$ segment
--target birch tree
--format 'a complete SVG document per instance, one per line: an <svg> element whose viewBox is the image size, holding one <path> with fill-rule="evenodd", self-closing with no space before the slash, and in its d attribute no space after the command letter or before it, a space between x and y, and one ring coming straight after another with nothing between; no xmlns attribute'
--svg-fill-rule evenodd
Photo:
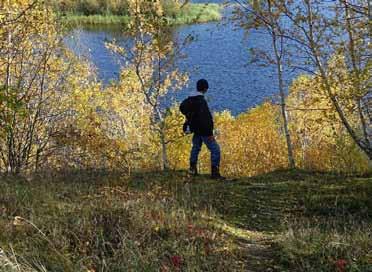
<svg viewBox="0 0 372 272"><path fill-rule="evenodd" d="M0 12L0 105L0 167L3 172L17 174L25 170L33 170L38 168L46 157L53 151L54 147L51 140L59 133L59 125L67 115L66 102L69 90L67 82L69 77L75 72L68 60L68 53L61 45L61 38L58 34L58 30L53 12L39 1L23 0L25 1L2 1Z"/></svg>
<svg viewBox="0 0 372 272"><path fill-rule="evenodd" d="M287 147L288 161L290 168L295 168L295 163L290 132L288 126L288 119L286 101L286 94L287 92L284 80L284 63L288 53L286 49L286 41L284 37L284 32L281 19L281 11L275 5L273 0L255 1L247 1L245 2L237 0L239 7L237 11L237 17L241 22L243 27L249 31L253 29L259 30L263 30L270 36L271 42L271 48L265 51L264 49L254 48L251 52L258 58L267 65L274 65L276 70L276 74L278 82L278 88L280 96L280 100L281 114L283 122L283 128L285 135Z"/></svg>
<svg viewBox="0 0 372 272"><path fill-rule="evenodd" d="M165 119L167 111L163 104L164 98L170 91L176 91L181 89L187 82L187 74L179 71L176 65L176 59L182 55L182 48L188 44L190 40L189 37L180 42L174 41L169 33L170 30L166 19L164 13L161 1L130 0L129 3L129 10L131 21L129 25L129 33L133 40L133 46L128 50L114 43L107 45L119 56L124 59L127 64L123 69L132 71L135 75L140 86L133 95L138 95L143 96L144 101L150 108L149 114L150 122L150 129L156 132L160 148L159 160L161 169L163 170L169 167L167 152L167 144L169 143L166 137L166 126Z"/></svg>
<svg viewBox="0 0 372 272"><path fill-rule="evenodd" d="M371 45L369 41L369 27L368 16L361 16L360 12L367 13L368 7L366 1L348 1L344 0L328 2L315 0L290 1L278 0L275 5L282 11L287 23L284 33L285 38L293 42L293 50L297 52L297 60L303 60L297 67L320 77L322 81L322 85L336 112L339 120L353 140L368 157L372 160L372 147L366 134L366 126L365 117L361 109L361 99L370 91L371 73L371 66L370 55ZM348 76L336 75L330 72L329 61L336 53L345 57ZM334 82L342 83L342 80L348 80L352 78L354 89L349 92L334 89ZM348 107L353 107L354 115L349 117L346 113ZM356 115L358 121L353 121Z"/></svg>

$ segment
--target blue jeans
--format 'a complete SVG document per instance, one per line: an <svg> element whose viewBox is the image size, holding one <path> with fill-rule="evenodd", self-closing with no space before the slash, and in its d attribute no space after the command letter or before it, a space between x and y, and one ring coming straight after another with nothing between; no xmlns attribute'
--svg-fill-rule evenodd
<svg viewBox="0 0 372 272"><path fill-rule="evenodd" d="M221 155L220 154L220 147L216 141L217 140L209 140L207 136L201 136L194 134L193 138L192 139L192 147L190 157L190 165L196 165L198 160L198 156L201 150L202 144L204 143L207 147L209 150L211 154L211 161L212 167L219 167Z"/></svg>

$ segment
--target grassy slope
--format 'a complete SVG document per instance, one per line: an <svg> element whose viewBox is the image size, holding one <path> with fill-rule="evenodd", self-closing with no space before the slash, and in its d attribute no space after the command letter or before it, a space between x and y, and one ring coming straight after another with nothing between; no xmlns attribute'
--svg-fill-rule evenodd
<svg viewBox="0 0 372 272"><path fill-rule="evenodd" d="M11 252L16 252L18 261L28 267L33 265L40 272L41 263L49 271L86 271L92 269L99 271L186 271L265 271L269 268L273 271L336 271L337 261L346 260L346 271L372 271L372 178L348 177L300 172L277 172L256 177L221 183L202 177L190 182L183 172L138 174L128 178L112 175L71 174L63 177L38 178L31 182L8 179L0 182L0 245L7 253L8 259L0 257L0 271L10 271L11 264L16 262ZM8 269L2 268L2 263L8 262ZM23 217L15 220L15 216Z"/></svg>
<svg viewBox="0 0 372 272"><path fill-rule="evenodd" d="M217 21L221 19L221 6L217 4L196 4L192 3L194 4L190 4L184 8L174 17L166 17L170 25L176 25L196 23L201 23L213 21ZM126 25L129 21L129 17L125 15L122 16L118 15L87 15L69 14L63 19L68 23L74 25L78 24L95 25L125 24Z"/></svg>

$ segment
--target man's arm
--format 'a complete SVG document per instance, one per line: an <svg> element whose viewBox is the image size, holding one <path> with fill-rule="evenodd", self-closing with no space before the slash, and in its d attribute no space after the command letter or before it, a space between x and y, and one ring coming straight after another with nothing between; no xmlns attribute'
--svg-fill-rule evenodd
<svg viewBox="0 0 372 272"><path fill-rule="evenodd" d="M214 140L213 134L214 126L213 117L210 111L207 101L204 100L203 107L204 107L203 112L204 116L202 117L205 118L205 122L204 123L206 127L205 127L207 135L209 136L211 140Z"/></svg>

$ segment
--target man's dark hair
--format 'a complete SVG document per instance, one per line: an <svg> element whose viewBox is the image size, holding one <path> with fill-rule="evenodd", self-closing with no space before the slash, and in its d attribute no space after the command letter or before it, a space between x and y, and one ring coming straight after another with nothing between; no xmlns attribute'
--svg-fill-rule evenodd
<svg viewBox="0 0 372 272"><path fill-rule="evenodd" d="M197 81L197 91L199 92L203 92L207 91L209 87L208 82L208 81L204 79L201 79Z"/></svg>

